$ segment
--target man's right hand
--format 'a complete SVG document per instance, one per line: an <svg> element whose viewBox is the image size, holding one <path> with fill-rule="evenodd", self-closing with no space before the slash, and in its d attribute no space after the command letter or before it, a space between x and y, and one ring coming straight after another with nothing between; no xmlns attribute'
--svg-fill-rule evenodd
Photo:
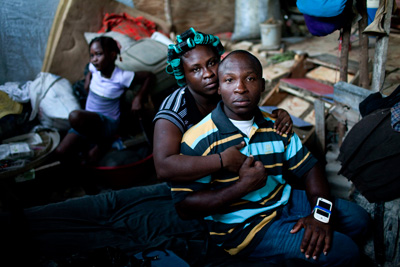
<svg viewBox="0 0 400 267"><path fill-rule="evenodd" d="M304 253L307 259L312 257L316 261L322 251L326 255L331 248L332 236L332 225L318 221L313 217L313 214L311 214L306 217L299 219L290 232L293 234L299 232L301 228L304 228L305 230L300 248L301 252Z"/></svg>
<svg viewBox="0 0 400 267"><path fill-rule="evenodd" d="M247 156L241 153L240 150L245 146L245 142L241 142L240 144L232 146L223 151L221 154L224 169L225 169L231 172L238 173L240 168L247 157Z"/></svg>
<svg viewBox="0 0 400 267"><path fill-rule="evenodd" d="M254 161L254 156L249 156L244 162L241 167L239 171L239 179L237 182L249 193L253 191L257 190L265 186L268 177L267 172L264 166L261 161Z"/></svg>

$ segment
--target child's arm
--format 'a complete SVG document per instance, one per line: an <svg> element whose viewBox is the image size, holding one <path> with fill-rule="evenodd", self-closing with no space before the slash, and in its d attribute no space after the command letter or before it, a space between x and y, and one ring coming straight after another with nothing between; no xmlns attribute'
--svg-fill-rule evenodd
<svg viewBox="0 0 400 267"><path fill-rule="evenodd" d="M92 74L90 71L86 74L85 78L84 89L87 91L85 92L89 92L89 88L91 79L92 78Z"/></svg>
<svg viewBox="0 0 400 267"><path fill-rule="evenodd" d="M145 96L148 94L149 90L152 86L155 79L155 75L151 72L145 71L138 71L140 72L135 72L135 76L133 81L132 82L130 87L132 88L134 84L141 84L141 86L138 91L137 95L133 98L131 109L133 112L138 111L142 109L142 104Z"/></svg>

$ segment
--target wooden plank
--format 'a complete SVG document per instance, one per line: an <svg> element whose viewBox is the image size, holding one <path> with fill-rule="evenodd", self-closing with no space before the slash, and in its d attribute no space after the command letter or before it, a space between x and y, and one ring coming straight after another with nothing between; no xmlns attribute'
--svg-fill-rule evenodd
<svg viewBox="0 0 400 267"><path fill-rule="evenodd" d="M294 114L300 114L299 118L303 119L305 117L311 112L315 113L314 112L314 108L311 102L287 93L288 92L283 92L279 90L279 83L274 89L269 92L267 97L261 102L261 106L272 106L285 108L292 115L298 117ZM306 144L311 138L315 133L315 128L313 122L311 127L304 127L300 128L298 127L294 127L293 130L297 133L301 140L303 144ZM291 98L294 101L290 101ZM296 104L299 103L300 105Z"/></svg>
<svg viewBox="0 0 400 267"><path fill-rule="evenodd" d="M339 81L339 71L323 66L319 66L317 67L306 74L306 78L307 78L319 81L326 84L333 85L337 82ZM351 74L347 74L347 80L349 81L353 80L353 79L355 75Z"/></svg>
<svg viewBox="0 0 400 267"><path fill-rule="evenodd" d="M310 95L306 95L298 90L292 89L288 87L280 85L280 87L279 88L284 91L290 93L288 94L294 95L311 103L313 103L318 97ZM332 103L330 102L325 102L325 105L328 109L332 107Z"/></svg>
<svg viewBox="0 0 400 267"><path fill-rule="evenodd" d="M263 77L267 82L271 82L279 79L283 77L287 77L290 73L290 71L295 61L293 60L288 60L283 62L268 66L264 68L263 69Z"/></svg>
<svg viewBox="0 0 400 267"><path fill-rule="evenodd" d="M311 104L308 102L298 97L296 97L292 95L288 95L282 102L277 105L280 108L284 109L289 113L297 117L301 118L304 112L309 108Z"/></svg>
<svg viewBox="0 0 400 267"><path fill-rule="evenodd" d="M354 110L359 111L359 103L363 101L366 97L372 93L374 93L370 90L364 89L364 88L341 81L334 85L334 98L333 96L334 101L340 103L353 109Z"/></svg>
<svg viewBox="0 0 400 267"><path fill-rule="evenodd" d="M272 106L277 106L283 99L287 97L288 93L280 91L279 90L279 84L278 84L270 91L269 91L267 95L260 100L260 106L267 106L265 105Z"/></svg>
<svg viewBox="0 0 400 267"><path fill-rule="evenodd" d="M306 112L305 116L303 116L304 121L305 121L313 125L317 124L316 123L316 117L315 110L313 107L312 109L307 112Z"/></svg>
<svg viewBox="0 0 400 267"><path fill-rule="evenodd" d="M307 60L315 64L338 70L340 70L341 66L340 65L340 60L338 57L331 54L322 54L317 56L309 57ZM349 60L348 63L348 73L355 74L357 71L359 66L358 62L353 60Z"/></svg>
<svg viewBox="0 0 400 267"><path fill-rule="evenodd" d="M280 82L281 85L301 91L305 93L309 92L313 95L318 96L328 96L333 94L334 90L333 86L328 85L308 78L283 78Z"/></svg>
<svg viewBox="0 0 400 267"><path fill-rule="evenodd" d="M290 75L289 78L304 78L306 74L314 65L312 64L306 64L308 55L306 54L302 54L298 55L295 55L295 62L293 66L290 71Z"/></svg>

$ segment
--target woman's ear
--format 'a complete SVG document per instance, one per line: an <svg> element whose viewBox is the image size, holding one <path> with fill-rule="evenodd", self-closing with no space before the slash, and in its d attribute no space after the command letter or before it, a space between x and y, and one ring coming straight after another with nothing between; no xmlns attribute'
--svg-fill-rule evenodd
<svg viewBox="0 0 400 267"><path fill-rule="evenodd" d="M113 50L110 54L113 59L114 57L114 61L117 59L118 53L114 51Z"/></svg>

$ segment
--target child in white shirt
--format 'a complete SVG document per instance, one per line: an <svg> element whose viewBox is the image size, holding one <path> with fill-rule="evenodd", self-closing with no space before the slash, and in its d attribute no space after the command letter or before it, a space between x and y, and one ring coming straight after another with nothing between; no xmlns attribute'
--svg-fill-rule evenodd
<svg viewBox="0 0 400 267"><path fill-rule="evenodd" d="M155 75L150 72L144 71L137 72L122 70L115 65L115 61L120 53L120 50L116 41L109 37L102 36L93 39L89 45L90 58L89 71L85 79L85 88L88 92L85 110L75 110L70 113L69 117L69 121L72 128L67 134L55 151L59 155L61 160L75 159L73 154L78 152L82 147L83 142L89 141L95 145L88 151L88 162L93 163L109 148L119 128L120 120L120 98L126 89L132 88L134 84L142 84L132 102L131 111L136 113L142 109L142 102L150 87Z"/></svg>

